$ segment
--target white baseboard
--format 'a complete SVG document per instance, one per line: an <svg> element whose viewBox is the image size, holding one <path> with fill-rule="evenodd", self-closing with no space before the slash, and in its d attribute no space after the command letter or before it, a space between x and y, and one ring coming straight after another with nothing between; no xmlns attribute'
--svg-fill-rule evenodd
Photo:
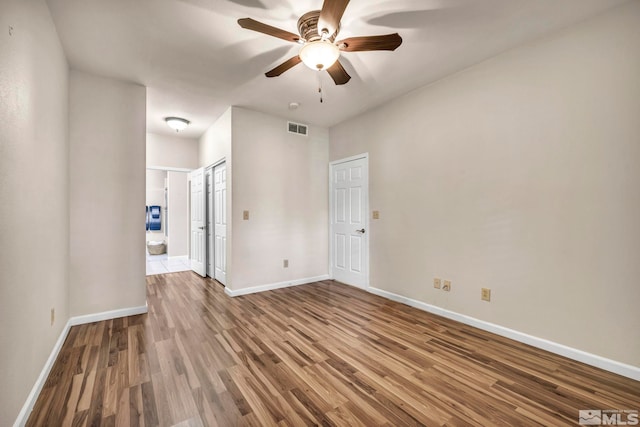
<svg viewBox="0 0 640 427"><path fill-rule="evenodd" d="M640 368L593 354L558 343L526 334L521 332L445 309L413 299L377 288L369 287L368 291L372 293L397 302L465 324L523 343L593 366L636 380L640 382Z"/></svg>
<svg viewBox="0 0 640 427"><path fill-rule="evenodd" d="M25 425L39 395L46 381L56 359L68 334L71 327L70 319L69 319L62 330L47 360L27 398L13 425L15 427L21 427Z"/></svg>
<svg viewBox="0 0 640 427"><path fill-rule="evenodd" d="M67 321L58 338L48 358L13 425L15 427L21 427L25 425L40 393L45 383L72 326L129 316L147 313L148 309L146 303L145 306L134 307L109 311L98 313L72 317Z"/></svg>
<svg viewBox="0 0 640 427"><path fill-rule="evenodd" d="M299 279L275 283L256 286L234 290L225 287L225 293L232 297L266 291L282 288L307 284L319 281L327 280L331 277L328 275L319 276Z"/></svg>
<svg viewBox="0 0 640 427"><path fill-rule="evenodd" d="M96 313L71 317L69 320L72 326L117 318L148 313L148 308L146 304L143 306L139 306Z"/></svg>

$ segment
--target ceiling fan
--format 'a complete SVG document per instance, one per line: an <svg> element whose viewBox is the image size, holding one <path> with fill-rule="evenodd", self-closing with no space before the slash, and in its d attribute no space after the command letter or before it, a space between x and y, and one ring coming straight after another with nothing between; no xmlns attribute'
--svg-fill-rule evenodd
<svg viewBox="0 0 640 427"><path fill-rule="evenodd" d="M266 77L276 77L298 64L302 62L310 68L320 71L326 70L337 85L342 85L348 82L351 78L340 63L339 59L341 52L351 52L385 50L392 51L401 45L402 39L398 33L384 35L353 37L335 41L340 29L340 21L350 0L324 0L322 10L311 11L301 16L297 23L299 35L265 24L250 18L243 18L238 20L238 24L243 28L255 31L302 45L299 54L289 59L266 73Z"/></svg>

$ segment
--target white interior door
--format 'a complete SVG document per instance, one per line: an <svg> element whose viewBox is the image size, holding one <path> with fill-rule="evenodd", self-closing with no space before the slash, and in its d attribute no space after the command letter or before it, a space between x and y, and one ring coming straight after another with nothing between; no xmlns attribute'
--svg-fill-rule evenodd
<svg viewBox="0 0 640 427"><path fill-rule="evenodd" d="M191 186L191 209L190 228L191 244L190 259L191 269L195 272L204 277L206 276L206 215L204 167L190 172Z"/></svg>
<svg viewBox="0 0 640 427"><path fill-rule="evenodd" d="M226 282L226 269L227 257L226 250L227 228L227 203L226 199L227 183L226 164L222 163L214 167L213 173L214 203L214 237L215 241L214 250L214 269L215 279L224 285Z"/></svg>
<svg viewBox="0 0 640 427"><path fill-rule="evenodd" d="M330 200L331 204L330 224L331 230L331 267L334 280L362 288L368 287L368 269L369 265L368 252L368 160L365 156L353 160L333 162L331 168Z"/></svg>
<svg viewBox="0 0 640 427"><path fill-rule="evenodd" d="M215 278L214 267L214 198L213 177L212 168L208 168L205 173L206 181L206 202L207 206L206 211L206 220L207 248L206 259L207 267L206 272L207 276Z"/></svg>

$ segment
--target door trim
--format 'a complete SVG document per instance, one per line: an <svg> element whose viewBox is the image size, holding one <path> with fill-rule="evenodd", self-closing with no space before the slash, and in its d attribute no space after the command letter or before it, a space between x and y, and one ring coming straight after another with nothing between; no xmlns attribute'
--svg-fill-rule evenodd
<svg viewBox="0 0 640 427"><path fill-rule="evenodd" d="M212 169L217 166L221 164L226 162L226 158L224 157L222 157L222 158L204 167L205 171L207 169Z"/></svg>
<svg viewBox="0 0 640 427"><path fill-rule="evenodd" d="M365 218L365 228L367 233L365 240L366 261L365 272L365 283L364 290L368 290L370 286L370 245L369 208L369 152L360 154L336 160L329 162L329 213L328 217L329 223L329 250L328 269L330 278L334 280L333 263L334 248L333 233L334 229L332 219L333 206L332 187L333 182L332 177L333 167L337 165L355 160L365 159L365 170L367 178L367 191L364 209L366 213Z"/></svg>
<svg viewBox="0 0 640 427"><path fill-rule="evenodd" d="M151 170L160 170L178 172L191 172L194 170L199 169L197 168L195 169L185 168L167 167L161 166L147 166L146 169Z"/></svg>

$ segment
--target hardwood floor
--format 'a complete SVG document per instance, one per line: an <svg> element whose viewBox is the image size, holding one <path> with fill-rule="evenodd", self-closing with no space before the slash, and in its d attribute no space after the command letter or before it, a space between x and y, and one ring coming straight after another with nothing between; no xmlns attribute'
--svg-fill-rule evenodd
<svg viewBox="0 0 640 427"><path fill-rule="evenodd" d="M141 315L73 327L28 421L28 426L208 426L269 426L340 425L344 426L465 425L577 425L579 409L640 409L640 383L387 300L351 287L330 281L233 298L226 297L220 284L188 272L147 277L149 314Z"/></svg>

